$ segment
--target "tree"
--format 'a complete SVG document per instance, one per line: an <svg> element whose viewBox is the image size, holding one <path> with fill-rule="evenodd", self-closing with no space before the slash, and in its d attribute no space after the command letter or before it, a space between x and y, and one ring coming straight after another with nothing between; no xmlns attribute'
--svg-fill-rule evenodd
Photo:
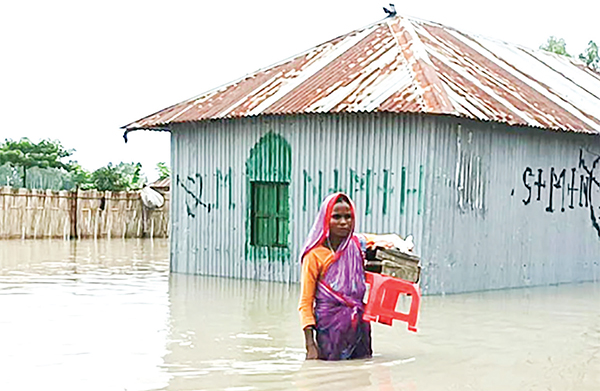
<svg viewBox="0 0 600 391"><path fill-rule="evenodd" d="M106 166L98 169L91 174L91 183L98 191L122 191L135 189L139 189L142 187L146 180L141 174L142 165L139 163L124 163L122 162L115 166L110 163Z"/></svg>
<svg viewBox="0 0 600 391"><path fill-rule="evenodd" d="M600 59L598 51L598 46L593 40L589 41L588 46L584 52L579 55L579 59L583 61L587 66L596 71L600 71Z"/></svg>
<svg viewBox="0 0 600 391"><path fill-rule="evenodd" d="M126 190L127 186L126 180L121 173L117 168L112 166L112 163L108 163L108 165L100 168L93 172L91 176L91 181L93 185L97 190L102 191L121 191Z"/></svg>
<svg viewBox="0 0 600 391"><path fill-rule="evenodd" d="M14 141L7 138L4 143L0 145L0 166L7 164L14 168L21 169L22 186L27 187L27 170L34 167L45 168L54 168L69 171L69 166L60 160L72 155L73 151L65 149L59 141L43 140L36 144L32 142L27 138L22 138L18 141Z"/></svg>
<svg viewBox="0 0 600 391"><path fill-rule="evenodd" d="M557 38L552 36L548 38L547 43L540 46L540 49L550 52L569 57L571 57L566 50L566 41L562 38Z"/></svg>
<svg viewBox="0 0 600 391"><path fill-rule="evenodd" d="M159 180L161 180L170 177L170 168L164 162L160 162L158 163L157 164L157 170L159 173Z"/></svg>
<svg viewBox="0 0 600 391"><path fill-rule="evenodd" d="M70 171L68 177L64 183L64 187L68 190L78 188L84 190L88 190L94 187L92 180L92 174L76 162L70 162Z"/></svg>
<svg viewBox="0 0 600 391"><path fill-rule="evenodd" d="M21 179L19 174L18 169L8 164L0 165L0 186L15 186L19 183Z"/></svg>
<svg viewBox="0 0 600 391"><path fill-rule="evenodd" d="M592 40L588 42L588 46L585 51L578 56L580 60L584 62L588 67L595 71L600 71L600 58L597 44ZM546 43L540 46L540 49L562 55L569 57L573 57L566 51L566 43L564 39L552 36L548 38Z"/></svg>
<svg viewBox="0 0 600 391"><path fill-rule="evenodd" d="M127 184L127 190L132 190L141 189L147 181L145 177L141 173L142 166L141 163L126 163L120 162L116 167L121 174L125 180Z"/></svg>

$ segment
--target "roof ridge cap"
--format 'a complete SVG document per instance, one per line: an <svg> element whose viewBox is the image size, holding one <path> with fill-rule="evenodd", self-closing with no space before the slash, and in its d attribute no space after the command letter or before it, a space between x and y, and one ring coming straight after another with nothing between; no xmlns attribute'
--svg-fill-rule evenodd
<svg viewBox="0 0 600 391"><path fill-rule="evenodd" d="M409 64L413 73L413 79L415 83L421 90L421 97L427 111L433 109L441 114L456 114L456 110L452 104L445 87L438 75L424 44L412 25L413 21L408 17L396 16L388 20L387 25L399 48L400 53L402 53ZM404 43L401 40L404 36L403 32L409 33L410 40L406 39ZM406 53L413 54L412 58L406 58ZM431 86L437 90L433 94L431 91ZM424 88L423 86L429 86L429 89ZM427 102L433 102L431 105Z"/></svg>

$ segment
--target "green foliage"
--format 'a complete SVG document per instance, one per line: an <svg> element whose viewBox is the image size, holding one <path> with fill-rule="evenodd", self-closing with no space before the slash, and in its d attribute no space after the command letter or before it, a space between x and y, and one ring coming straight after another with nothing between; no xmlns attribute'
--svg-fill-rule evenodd
<svg viewBox="0 0 600 391"><path fill-rule="evenodd" d="M65 163L61 160L72 155L73 151L65 149L59 141L43 140L36 144L25 137L17 141L6 139L0 146L0 186L19 186L33 188L59 190L73 190L77 188L84 190L95 188L100 191L115 191L134 190L142 188L147 179L141 174L141 163L120 163L115 166L111 163L91 173L74 161ZM165 166L167 173L169 168Z"/></svg>
<svg viewBox="0 0 600 391"><path fill-rule="evenodd" d="M583 53L579 54L579 59L585 63L590 68L595 71L600 71L600 58L597 44L592 40L588 42L588 46ZM572 57L566 50L566 43L564 39L552 36L548 38L546 43L540 46L540 49L562 55L569 57Z"/></svg>
<svg viewBox="0 0 600 391"><path fill-rule="evenodd" d="M552 36L548 38L546 43L540 46L540 49L550 52L569 57L571 57L566 50L566 41L562 38L557 38Z"/></svg>
<svg viewBox="0 0 600 391"><path fill-rule="evenodd" d="M60 190L72 190L78 188L85 190L93 188L91 181L91 174L75 162L69 163L70 168L69 173L55 168L45 168L33 167L27 171L27 187L33 189L49 189L57 191ZM17 187L21 186L22 180L18 169L7 164L0 166L0 186L10 186Z"/></svg>
<svg viewBox="0 0 600 391"><path fill-rule="evenodd" d="M21 171L21 185L27 188L27 171L32 168L36 167L42 169L48 169L50 168L68 171L70 166L60 160L73 154L73 150L66 150L59 141L43 140L36 144L26 138L22 138L18 141L14 141L7 138L4 143L0 145L0 166L8 165Z"/></svg>
<svg viewBox="0 0 600 391"><path fill-rule="evenodd" d="M62 170L51 168L45 168L33 167L27 171L27 187L31 189L40 189L63 190L63 185L65 180L68 176L68 174Z"/></svg>
<svg viewBox="0 0 600 391"><path fill-rule="evenodd" d="M160 162L158 163L157 164L157 170L159 174L159 180L161 180L170 177L171 171L170 173L170 168L164 162Z"/></svg>
<svg viewBox="0 0 600 391"><path fill-rule="evenodd" d="M598 45L593 41L589 41L588 46L584 52L579 55L579 59L583 61L587 66L596 71L600 71L600 59L598 51Z"/></svg>
<svg viewBox="0 0 600 391"><path fill-rule="evenodd" d="M91 174L91 183L93 187L100 191L120 191L140 189L146 181L145 177L141 176L141 163L124 163L122 162L115 166L110 163L106 166L98 169Z"/></svg>
<svg viewBox="0 0 600 391"><path fill-rule="evenodd" d="M70 169L68 177L65 179L64 183L63 188L67 190L72 190L78 188L84 190L88 190L93 188L94 186L92 182L92 174L76 162L70 162Z"/></svg>
<svg viewBox="0 0 600 391"><path fill-rule="evenodd" d="M121 173L124 178L127 185L127 190L132 190L141 189L147 181L146 178L141 175L141 170L142 166L141 163L126 163L120 162L116 167Z"/></svg>
<svg viewBox="0 0 600 391"><path fill-rule="evenodd" d="M21 179L19 174L18 169L6 163L6 164L0 166L0 186L17 186L21 183Z"/></svg>
<svg viewBox="0 0 600 391"><path fill-rule="evenodd" d="M122 191L126 189L127 185L126 181L121 174L117 168L112 166L112 163L110 163L106 166L98 169L92 173L91 178L92 183L95 188L100 191Z"/></svg>

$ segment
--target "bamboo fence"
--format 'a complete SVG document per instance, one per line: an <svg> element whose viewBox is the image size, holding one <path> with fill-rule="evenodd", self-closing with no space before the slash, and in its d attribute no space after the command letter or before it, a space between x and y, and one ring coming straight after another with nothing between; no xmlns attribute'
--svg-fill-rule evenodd
<svg viewBox="0 0 600 391"><path fill-rule="evenodd" d="M161 208L150 210L143 206L139 192L101 192L94 190L76 192L27 189L14 189L10 187L0 187L0 239L59 238L112 238L167 237L169 233L169 194L164 194L165 202Z"/></svg>

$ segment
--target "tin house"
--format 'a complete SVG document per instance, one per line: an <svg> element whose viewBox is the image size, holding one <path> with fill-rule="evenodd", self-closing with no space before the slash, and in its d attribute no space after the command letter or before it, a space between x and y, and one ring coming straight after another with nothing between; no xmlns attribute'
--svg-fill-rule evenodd
<svg viewBox="0 0 600 391"><path fill-rule="evenodd" d="M599 280L600 266L600 76L575 59L465 33L434 23L396 15L336 38L228 84L172 106L125 126L125 134L141 129L171 132L172 197L171 212L171 268L173 272L289 282L299 281L299 251L324 196L335 191L346 191L357 205L359 232L413 234L423 268L421 287L431 294Z"/></svg>

